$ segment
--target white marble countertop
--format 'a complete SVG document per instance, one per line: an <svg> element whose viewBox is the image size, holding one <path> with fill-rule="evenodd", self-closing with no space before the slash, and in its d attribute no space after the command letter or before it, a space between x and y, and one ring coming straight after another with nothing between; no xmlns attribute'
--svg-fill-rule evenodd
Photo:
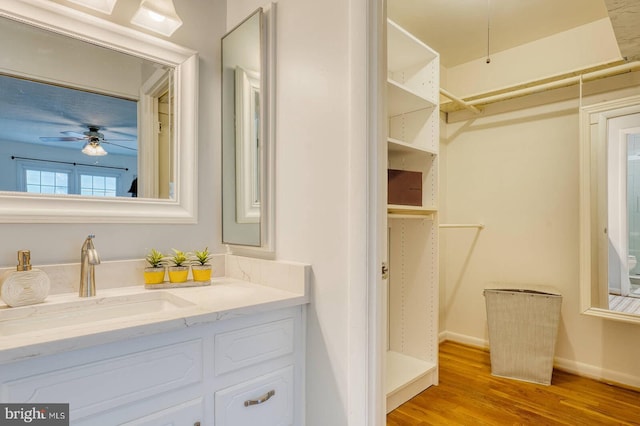
<svg viewBox="0 0 640 426"><path fill-rule="evenodd" d="M34 327L21 331L11 330L10 319L22 313L28 321L30 316L36 317L45 311L70 302L84 301L88 298L80 298L74 293L50 295L44 303L22 307L12 308L0 304L0 364L84 348L106 343L158 333L172 331L220 320L308 303L306 286L299 287L300 291L292 291L272 286L257 284L238 279L226 278L213 278L211 286L169 289L147 290L142 285L98 290L91 303L103 306L115 298L119 300L134 299L141 293L164 292L183 300L185 306L159 312L134 314L127 312L120 317L73 321L71 325L65 323Z"/></svg>

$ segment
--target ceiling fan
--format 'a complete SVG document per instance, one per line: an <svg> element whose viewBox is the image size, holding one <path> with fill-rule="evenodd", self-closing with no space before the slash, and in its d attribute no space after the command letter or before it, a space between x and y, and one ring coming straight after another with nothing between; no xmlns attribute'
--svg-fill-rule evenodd
<svg viewBox="0 0 640 426"><path fill-rule="evenodd" d="M136 151L136 149L123 145L112 142L115 141L130 141L133 139L113 139L105 140L104 134L100 132L100 126L88 125L89 130L82 133L71 131L65 131L60 133L68 136L54 137L40 137L40 140L44 142L69 142L86 141L82 149L82 152L88 155L95 156L107 155L107 151L102 146L102 144L108 144L125 149Z"/></svg>

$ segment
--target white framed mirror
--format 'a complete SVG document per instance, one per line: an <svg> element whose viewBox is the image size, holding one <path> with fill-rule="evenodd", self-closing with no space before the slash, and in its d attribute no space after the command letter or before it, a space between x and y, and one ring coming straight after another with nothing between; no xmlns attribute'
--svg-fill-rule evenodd
<svg viewBox="0 0 640 426"><path fill-rule="evenodd" d="M9 56L7 43L0 43L5 57L0 63L0 75L11 78L12 84L0 85L8 93L20 93L26 86L35 95L14 99L20 106L10 110L6 103L0 105L6 112L3 129L13 129L13 136L0 136L4 149L0 161L11 161L16 188L0 180L0 223L195 223L197 219L197 105L198 52L152 36L46 0L4 0L0 5L0 23L7 22L15 43L21 38L36 38L40 53ZM103 125L112 112L129 125L127 129L115 124ZM30 155L12 155L8 149L26 149L17 142L29 142ZM27 131L54 122L62 127L42 127L50 130ZM47 86L47 96L28 85ZM38 173L40 188L33 188L34 170ZM91 155L97 146L109 155ZM60 168L70 170L67 176L57 173ZM53 106L53 113L43 106ZM53 190L49 183L56 180Z"/></svg>
<svg viewBox="0 0 640 426"><path fill-rule="evenodd" d="M580 159L580 242L580 275L582 312L588 315L640 324L640 269L637 264L640 257L640 95L581 108Z"/></svg>
<svg viewBox="0 0 640 426"><path fill-rule="evenodd" d="M260 8L222 37L222 240L235 253L260 255L267 257L273 254L273 158L274 128L271 119L274 113L273 90L273 33L275 18L275 4L271 4L267 9Z"/></svg>

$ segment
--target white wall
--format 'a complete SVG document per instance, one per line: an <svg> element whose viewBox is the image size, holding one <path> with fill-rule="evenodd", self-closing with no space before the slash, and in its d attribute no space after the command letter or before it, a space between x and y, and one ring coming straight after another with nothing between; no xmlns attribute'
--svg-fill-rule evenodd
<svg viewBox="0 0 640 426"><path fill-rule="evenodd" d="M364 424L366 417L353 402L352 395L366 395L366 377L356 381L351 378L365 360L361 357L356 360L358 366L352 366L353 349L366 333L366 322L358 328L360 311L350 311L351 295L366 287L366 283L353 278L358 275L354 270L365 266L365 259L355 246L366 244L366 240L357 236L359 229L353 224L355 216L359 225L365 223L366 209L359 210L359 202L366 197L366 155L351 155L366 144L366 138L357 136L365 125L356 118L363 111L366 93L361 90L365 81L365 63L360 61L366 51L363 38L366 20L365 0L330 0L322 2L310 0L281 0L277 2L276 93L276 226L275 244L278 258L312 264L311 301L308 311L307 337L306 404L307 425L332 426ZM258 0L245 2L228 1L228 29L232 27L263 3Z"/></svg>
<svg viewBox="0 0 640 426"><path fill-rule="evenodd" d="M86 235L90 233L96 234L95 244L103 260L142 258L150 247L168 251L173 247L190 249L207 246L214 251L223 251L220 242L220 172L219 168L220 160L220 61L219 57L220 39L225 31L226 4L224 0L174 0L175 8L185 24L169 40L198 51L200 56L199 81L198 151L199 163L198 225L175 225L43 224L0 224L0 266L14 266L16 249L31 249L33 265L55 263L79 262L80 249ZM118 1L112 17L95 12L95 15L133 28L129 21L140 2ZM71 5L67 2L57 1L62 4Z"/></svg>
<svg viewBox="0 0 640 426"><path fill-rule="evenodd" d="M640 386L640 342L637 338L638 326L584 316L579 311L579 166L578 145L579 129L577 87L512 102L509 112L491 114L489 106L487 116L462 121L447 125L446 149L445 202L446 222L481 222L487 226L483 231L465 230L449 231L444 235L441 255L445 257L444 292L445 329L449 338L469 343L484 345L488 337L483 289L497 282L520 284L541 284L555 286L563 295L562 315L555 361L562 367L579 373ZM637 76L623 76L630 89L618 92L608 92L587 98L586 102L628 96L639 88ZM600 89L607 83L600 81Z"/></svg>

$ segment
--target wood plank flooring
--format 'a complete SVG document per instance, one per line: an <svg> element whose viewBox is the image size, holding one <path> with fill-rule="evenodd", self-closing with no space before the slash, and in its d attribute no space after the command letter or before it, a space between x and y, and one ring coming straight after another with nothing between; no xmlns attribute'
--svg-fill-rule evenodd
<svg viewBox="0 0 640 426"><path fill-rule="evenodd" d="M387 415L387 426L463 425L468 426L493 425L560 425L583 426L614 425L640 425L640 392L621 388L593 380L554 370L551 386L538 385L515 380L491 376L489 353L485 350L445 341L440 347L440 384L426 390Z"/></svg>

